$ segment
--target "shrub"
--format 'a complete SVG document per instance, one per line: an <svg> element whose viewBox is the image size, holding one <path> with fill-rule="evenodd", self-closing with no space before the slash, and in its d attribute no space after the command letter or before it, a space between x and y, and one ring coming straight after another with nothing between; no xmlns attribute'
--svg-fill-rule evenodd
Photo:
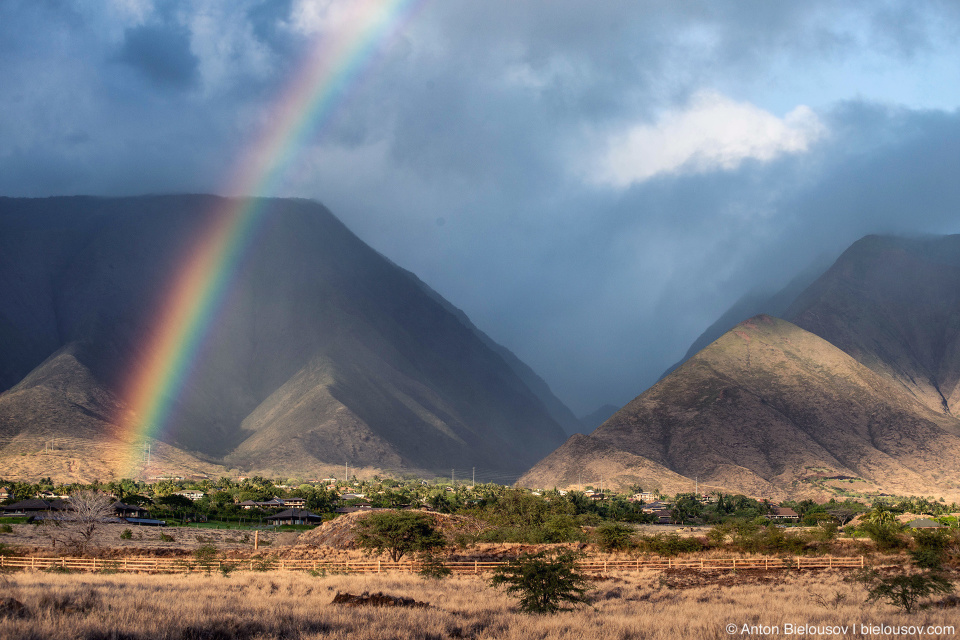
<svg viewBox="0 0 960 640"><path fill-rule="evenodd" d="M945 530L932 530L916 529L912 533L916 548L909 552L913 562L918 568L925 569L938 570L942 568L943 563L950 540L949 536Z"/></svg>
<svg viewBox="0 0 960 640"><path fill-rule="evenodd" d="M127 540L132 539L132 530L128 528L126 529L125 529L120 533L119 538L123 540Z"/></svg>
<svg viewBox="0 0 960 640"><path fill-rule="evenodd" d="M385 511L371 514L356 523L356 539L357 545L371 553L388 552L393 562L398 562L407 552L426 551L445 546L446 542L442 534L434 529L431 519L424 514L406 511Z"/></svg>
<svg viewBox="0 0 960 640"><path fill-rule="evenodd" d="M194 551L194 556L197 567L209 574L218 560L219 551L215 545L209 544L203 544Z"/></svg>
<svg viewBox="0 0 960 640"><path fill-rule="evenodd" d="M4 525L0 525L0 533L12 533L13 531L12 526L9 524L2 524Z"/></svg>
<svg viewBox="0 0 960 640"><path fill-rule="evenodd" d="M444 564L441 558L431 551L426 551L421 554L419 560L420 569L418 573L422 578L427 579L441 580L451 575L452 570Z"/></svg>
<svg viewBox="0 0 960 640"><path fill-rule="evenodd" d="M898 522L878 521L868 521L861 524L861 529L876 545L878 551L892 551L902 549L908 544L901 534L903 528Z"/></svg>
<svg viewBox="0 0 960 640"><path fill-rule="evenodd" d="M674 556L683 553L694 553L700 551L704 548L703 542L699 538L682 537L675 533L662 533L649 536L644 536L639 539L639 545L641 549L664 556Z"/></svg>
<svg viewBox="0 0 960 640"><path fill-rule="evenodd" d="M588 602L585 596L587 580L584 575L577 571L575 564L578 556L571 552L563 552L550 557L545 551L535 554L525 554L503 566L497 568L490 583L495 587L507 585L506 590L519 596L521 610L528 613L554 613L565 609L564 604L569 603L576 604Z"/></svg>
<svg viewBox="0 0 960 640"><path fill-rule="evenodd" d="M599 526L594 532L594 536L597 544L601 550L609 552L611 551L627 549L632 546L632 529L619 523L607 522Z"/></svg>

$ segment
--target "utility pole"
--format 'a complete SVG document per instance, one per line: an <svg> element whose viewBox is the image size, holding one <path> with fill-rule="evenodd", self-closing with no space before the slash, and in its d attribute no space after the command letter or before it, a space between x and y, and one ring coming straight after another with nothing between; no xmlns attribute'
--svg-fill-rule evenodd
<svg viewBox="0 0 960 640"><path fill-rule="evenodd" d="M473 467L472 484L475 488L475 467Z"/></svg>
<svg viewBox="0 0 960 640"><path fill-rule="evenodd" d="M452 487L455 483L454 476L454 469L452 469L451 472L451 483Z"/></svg>

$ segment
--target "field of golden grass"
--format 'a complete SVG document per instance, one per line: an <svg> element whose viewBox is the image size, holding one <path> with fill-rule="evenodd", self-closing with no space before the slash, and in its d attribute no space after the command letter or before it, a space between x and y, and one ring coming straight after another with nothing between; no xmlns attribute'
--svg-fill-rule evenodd
<svg viewBox="0 0 960 640"><path fill-rule="evenodd" d="M0 616L0 637L4 640L74 639L93 640L278 639L282 638L364 640L473 638L494 640L597 639L601 640L756 637L828 638L889 637L893 634L863 634L863 626L958 626L958 608L931 608L908 616L885 604L865 604L866 592L847 572L648 572L604 575L591 582L591 605L549 617L518 613L515 598L491 587L483 576L463 576L434 581L404 574L315 576L292 572L166 575L20 573L0 575L0 603L14 600L24 606L18 613L10 605ZM331 603L337 593L381 592L429 603L425 608L353 607ZM955 632L925 633L928 638L955 638ZM839 633L817 633L827 626L848 627ZM799 625L814 625L814 633L796 633Z"/></svg>

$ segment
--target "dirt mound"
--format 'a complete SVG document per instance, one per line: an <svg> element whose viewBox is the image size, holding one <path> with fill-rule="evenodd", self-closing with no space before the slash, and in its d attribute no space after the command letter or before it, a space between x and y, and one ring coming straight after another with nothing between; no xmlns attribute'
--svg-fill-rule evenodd
<svg viewBox="0 0 960 640"><path fill-rule="evenodd" d="M413 598L408 598L392 596L379 592L372 594L365 592L360 595L338 592L334 598L331 604L342 604L353 607L366 606L414 607L415 608L423 608L429 606L428 603L415 601Z"/></svg>
<svg viewBox="0 0 960 640"><path fill-rule="evenodd" d="M378 511L363 511L340 515L336 518L300 535L296 542L296 547L334 547L338 549L356 549L355 526L358 520ZM443 514L427 511L416 511L430 517L433 526L441 532L451 541L459 533L474 533L481 530L486 525L478 520L464 516Z"/></svg>

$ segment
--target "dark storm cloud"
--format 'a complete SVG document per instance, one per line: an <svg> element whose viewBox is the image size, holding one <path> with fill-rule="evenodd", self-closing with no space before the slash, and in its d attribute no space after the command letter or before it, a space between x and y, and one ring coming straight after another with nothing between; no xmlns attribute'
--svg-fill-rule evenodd
<svg viewBox="0 0 960 640"><path fill-rule="evenodd" d="M199 61L190 48L190 32L180 25L143 25L129 28L125 31L123 43L117 56L117 60L131 66L160 88L186 89L192 87L199 78L198 69Z"/></svg>
<svg viewBox="0 0 960 640"><path fill-rule="evenodd" d="M557 0L549 6L512 0L428 2L403 33L376 54L318 129L309 132L280 192L323 201L361 237L460 306L482 328L526 360L581 414L607 402L623 403L651 383L738 297L758 288L775 289L812 262L837 254L867 232L953 232L960 198L950 171L960 150L960 116L955 112L907 110L836 91L872 72L880 86L887 70L945 69L954 75L918 89L910 104L960 85L956 50L960 10L952 2L657 2ZM36 196L69 193L218 192L272 117L271 107L324 27L301 0L65 3L0 1L0 194ZM606 144L684 110L705 89L779 119L800 104L813 105L824 132L792 150L694 171L691 164L623 184L597 183ZM960 102L948 92L940 103Z"/></svg>

